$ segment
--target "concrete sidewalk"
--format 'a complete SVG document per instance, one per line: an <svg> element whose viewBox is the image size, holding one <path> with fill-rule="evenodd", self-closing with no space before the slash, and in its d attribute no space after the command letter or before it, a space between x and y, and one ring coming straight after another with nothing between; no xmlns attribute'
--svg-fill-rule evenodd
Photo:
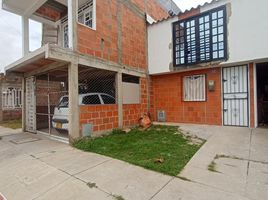
<svg viewBox="0 0 268 200"><path fill-rule="evenodd" d="M175 199L198 200L232 199L236 200L243 199L254 199L263 200L268 199L268 131L259 129L253 130L242 128L234 128L207 126L181 125L182 129L207 138L207 142L187 165L180 175L189 179L191 181L186 181L151 171L117 160L96 154L79 151L65 144L49 140L42 136L18 132L0 128L0 135L2 139L0 143L0 192L4 194L8 200L53 199L65 200L111 199L116 199L115 196L121 196L125 199L141 200L158 199L171 200ZM217 172L209 171L207 167L214 160ZM215 160L214 158L217 154L223 156Z"/></svg>

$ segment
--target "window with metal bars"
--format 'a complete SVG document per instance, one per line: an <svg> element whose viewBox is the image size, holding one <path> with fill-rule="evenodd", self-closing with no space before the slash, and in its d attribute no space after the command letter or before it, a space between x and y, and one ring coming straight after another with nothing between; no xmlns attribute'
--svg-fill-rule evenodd
<svg viewBox="0 0 268 200"><path fill-rule="evenodd" d="M206 78L204 74L202 75L185 76L183 79L184 93L184 101L205 101L206 99Z"/></svg>
<svg viewBox="0 0 268 200"><path fill-rule="evenodd" d="M225 6L223 6L194 17L173 23L173 38L174 66L178 66L195 64L205 62L209 62L219 60L223 60L227 58L227 43L226 34L227 30L226 21L226 10Z"/></svg>
<svg viewBox="0 0 268 200"><path fill-rule="evenodd" d="M7 88L2 91L2 109L4 110L8 110L17 109L22 107L22 89L20 88Z"/></svg>

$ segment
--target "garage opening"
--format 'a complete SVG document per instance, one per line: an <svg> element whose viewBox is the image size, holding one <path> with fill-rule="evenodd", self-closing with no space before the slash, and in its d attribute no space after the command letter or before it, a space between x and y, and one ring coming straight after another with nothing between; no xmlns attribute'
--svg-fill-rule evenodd
<svg viewBox="0 0 268 200"><path fill-rule="evenodd" d="M91 136L96 133L104 131L113 129L118 127L118 107L117 102L118 97L117 92L117 84L116 77L117 73L107 70L98 69L90 67L84 66L79 66L79 96L80 118L80 127L82 136Z"/></svg>
<svg viewBox="0 0 268 200"><path fill-rule="evenodd" d="M256 72L257 84L257 101L258 119L258 126L260 127L264 127L268 128L268 63L261 63L256 65L256 69L257 73Z"/></svg>
<svg viewBox="0 0 268 200"><path fill-rule="evenodd" d="M68 68L64 67L59 69L53 70L40 75L36 76L35 82L36 88L35 87L36 100L36 128L38 132L45 133L55 137L62 138L68 140L68 95Z"/></svg>

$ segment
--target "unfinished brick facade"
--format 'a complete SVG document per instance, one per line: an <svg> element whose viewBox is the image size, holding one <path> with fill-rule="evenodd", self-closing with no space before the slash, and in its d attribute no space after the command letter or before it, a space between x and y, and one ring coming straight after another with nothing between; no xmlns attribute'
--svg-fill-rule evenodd
<svg viewBox="0 0 268 200"><path fill-rule="evenodd" d="M117 105L92 105L87 106L80 106L80 128L82 128L82 124L86 124L88 123L93 125L93 132L98 132L106 130L110 130L116 128L118 128L118 109Z"/></svg>
<svg viewBox="0 0 268 200"><path fill-rule="evenodd" d="M93 30L78 23L78 50L82 53L91 55L111 61L126 65L133 68L147 69L146 46L147 41L146 36L146 24L145 11L157 20L168 16L168 12L163 9L155 0L151 0L147 2L139 0L128 0L123 2L114 0L110 1L104 0L100 2L96 1L96 30Z"/></svg>
<svg viewBox="0 0 268 200"><path fill-rule="evenodd" d="M222 121L221 104L221 68L214 68L212 69L208 69L179 73L170 74L166 75L152 76L151 79L151 113L154 120L157 120L157 111L162 110L166 111L167 120L168 122L187 123L210 124L221 125ZM183 96L183 77L191 75L200 75L205 73L206 77L206 81L211 80L215 81L215 91L207 91L206 97L206 101L202 102L188 102L184 101Z"/></svg>
<svg viewBox="0 0 268 200"><path fill-rule="evenodd" d="M78 50L82 53L87 54L110 61L114 62L133 68L147 71L147 31L145 14L146 12L157 20L164 18L168 16L168 12L163 9L155 0L150 0L145 5L145 1L135 0L122 2L114 0L111 1L106 0L96 3L96 30L93 30L78 23ZM101 105L97 106L80 106L80 129L82 124L89 123L93 124L93 131L96 132L118 128L118 109L117 105ZM138 124L138 120L142 115L144 113L148 112L148 93L147 89L148 85L146 78L140 78L140 92L141 90L140 104L131 104L123 105L123 126L132 126Z"/></svg>

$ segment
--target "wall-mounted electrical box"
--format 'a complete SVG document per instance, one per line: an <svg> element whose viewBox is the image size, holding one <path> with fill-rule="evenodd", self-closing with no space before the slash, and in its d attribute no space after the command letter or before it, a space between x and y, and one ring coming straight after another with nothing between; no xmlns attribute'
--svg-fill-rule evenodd
<svg viewBox="0 0 268 200"><path fill-rule="evenodd" d="M213 80L209 80L208 83L208 90L210 91L214 91L215 89L215 81Z"/></svg>

